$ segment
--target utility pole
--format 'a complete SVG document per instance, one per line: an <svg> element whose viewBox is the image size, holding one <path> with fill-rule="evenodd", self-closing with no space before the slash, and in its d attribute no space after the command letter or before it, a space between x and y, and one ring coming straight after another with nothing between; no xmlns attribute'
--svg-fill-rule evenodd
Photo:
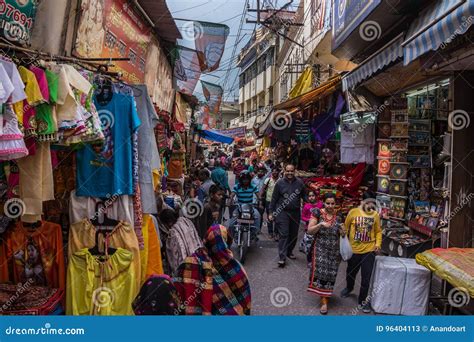
<svg viewBox="0 0 474 342"><path fill-rule="evenodd" d="M255 23L263 26L267 28L271 31L285 39L286 39L304 49L304 46L290 38L286 35L280 32L278 28L276 28L272 25L272 21L284 10L286 14L291 13L295 14L296 12L292 11L288 11L285 9L292 4L294 0L291 0L287 3L281 8L277 9L261 9L260 0L257 0L257 4L256 9L247 9L248 12L257 12L257 20L246 20L246 23ZM286 25L293 26L304 26L304 23L299 23L291 22ZM271 15L267 15L263 21L261 18L261 13L267 13L265 14L271 13Z"/></svg>

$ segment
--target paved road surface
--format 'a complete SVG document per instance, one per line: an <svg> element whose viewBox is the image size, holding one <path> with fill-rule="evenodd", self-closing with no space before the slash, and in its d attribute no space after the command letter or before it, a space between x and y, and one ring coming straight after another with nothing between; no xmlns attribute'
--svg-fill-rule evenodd
<svg viewBox="0 0 474 342"><path fill-rule="evenodd" d="M266 218L264 216L264 223L258 244L250 249L244 267L248 274L252 292L252 315L319 315L319 297L306 291L309 277L309 270L306 264L306 256L298 250L298 243L294 253L298 259L287 261L287 266L282 269L277 266L278 257L277 248L277 243L269 240L265 224ZM346 263L342 262L340 266L336 286L335 296L330 299L329 306L329 315L366 315L357 309L357 301L358 287L349 298L340 298L339 293L345 286L345 275ZM232 189L234 183L234 175L229 172L229 182Z"/></svg>

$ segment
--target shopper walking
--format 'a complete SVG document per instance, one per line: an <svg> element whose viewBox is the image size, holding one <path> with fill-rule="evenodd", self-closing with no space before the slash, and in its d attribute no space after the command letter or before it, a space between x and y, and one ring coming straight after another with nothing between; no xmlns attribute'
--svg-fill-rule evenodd
<svg viewBox="0 0 474 342"><path fill-rule="evenodd" d="M197 196L199 200L201 203L205 203L209 196L209 190L211 186L216 184L211 180L211 173L206 169L201 169L199 172L198 177L201 184L197 192Z"/></svg>
<svg viewBox="0 0 474 342"><path fill-rule="evenodd" d="M274 189L276 183L280 177L280 169L275 166L271 172L271 176L265 179L262 189L259 197L262 199L264 208L268 219L271 213L270 206ZM274 222L267 219L267 226L268 232L270 239L278 239L276 232L274 230Z"/></svg>
<svg viewBox="0 0 474 342"><path fill-rule="evenodd" d="M228 180L228 176L227 171L225 167L225 162L218 161L216 164L216 168L212 171L211 176L212 181L224 191L224 194L222 198L222 202L220 205L219 222L222 222L225 210L225 204L229 195L231 191Z"/></svg>
<svg viewBox="0 0 474 342"><path fill-rule="evenodd" d="M361 271L361 286L358 298L358 302L364 313L371 313L370 301L367 298L376 252L380 251L382 240L382 232L379 215L370 204L368 200L374 198L373 192L365 192L360 207L352 209L347 215L344 226L345 232L349 237L353 252L352 258L348 260L346 279L347 284L345 289L341 293L341 297L348 297L354 288L355 280L360 269Z"/></svg>
<svg viewBox="0 0 474 342"><path fill-rule="evenodd" d="M303 238L300 243L300 251L306 254L308 263L311 263L310 249L312 244L313 238L308 232L308 226L312 216L312 212L314 208L323 209L323 202L319 200L319 201L316 200L316 196L315 191L311 190L307 192L307 202L305 202L303 207L301 216L301 220L304 225L305 231Z"/></svg>
<svg viewBox="0 0 474 342"><path fill-rule="evenodd" d="M228 175L224 164L220 161L216 163L216 168L212 171L211 176L212 181L221 188L226 191L230 191L230 189L228 181Z"/></svg>
<svg viewBox="0 0 474 342"><path fill-rule="evenodd" d="M271 214L269 220L275 220L275 226L279 236L279 243L278 247L279 253L278 267L285 267L287 257L291 259L297 259L292 253L297 241L301 215L301 205L305 190L305 186L302 180L295 176L295 167L292 163L285 166L283 178L277 181L272 196L270 207Z"/></svg>
<svg viewBox="0 0 474 342"><path fill-rule="evenodd" d="M310 255L312 259L310 277L310 282L307 290L321 296L321 306L320 310L321 314L327 314L328 310L328 300L332 295L340 261L339 242L339 236L344 233L342 226L342 220L335 209L336 201L336 196L332 193L327 193L324 197L324 209L313 208L312 216L310 220L307 233L314 237Z"/></svg>

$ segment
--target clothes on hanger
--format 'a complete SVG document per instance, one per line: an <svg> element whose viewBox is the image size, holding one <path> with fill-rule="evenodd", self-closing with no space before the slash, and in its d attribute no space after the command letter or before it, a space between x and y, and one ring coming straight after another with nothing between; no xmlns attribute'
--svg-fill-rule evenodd
<svg viewBox="0 0 474 342"><path fill-rule="evenodd" d="M114 93L110 101L106 103L101 103L94 97L94 103L103 123L105 142L101 145L87 145L77 152L77 196L105 197L115 195L133 195L133 169L132 165L133 155L133 147L132 134L140 127L140 123L133 98L129 96Z"/></svg>
<svg viewBox="0 0 474 342"><path fill-rule="evenodd" d="M133 313L131 305L139 289L137 279L138 275L134 273L132 252L122 248L118 248L116 252L106 260L102 261L95 256L93 256L87 248L83 248L72 254L69 262L67 276L66 301L66 315L132 315Z"/></svg>
<svg viewBox="0 0 474 342"><path fill-rule="evenodd" d="M16 225L14 229L8 232L0 249L0 282L26 283L29 279L34 285L65 289L65 261L63 251L63 246L61 228L59 225L45 221L40 221L40 226L36 228L27 228L20 220Z"/></svg>

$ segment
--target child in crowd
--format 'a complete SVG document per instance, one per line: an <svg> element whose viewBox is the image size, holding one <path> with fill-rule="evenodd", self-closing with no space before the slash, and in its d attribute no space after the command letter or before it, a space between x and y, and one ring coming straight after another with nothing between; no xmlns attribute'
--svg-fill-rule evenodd
<svg viewBox="0 0 474 342"><path fill-rule="evenodd" d="M308 193L307 198L308 202L305 203L302 210L301 219L304 225L305 233L301 242L300 241L300 246L299 250L307 255L307 261L309 266L311 262L311 254L310 256L311 245L313 241L313 237L307 233L308 228L308 224L311 218L313 209L316 208L320 209L323 208L323 204L321 200L317 201L316 195L314 191L310 190Z"/></svg>
<svg viewBox="0 0 474 342"><path fill-rule="evenodd" d="M209 192L209 200L205 203L202 214L200 218L198 233L203 240L207 231L212 225L220 223L219 220L220 211L223 197L225 192L219 186L215 185L211 185Z"/></svg>

